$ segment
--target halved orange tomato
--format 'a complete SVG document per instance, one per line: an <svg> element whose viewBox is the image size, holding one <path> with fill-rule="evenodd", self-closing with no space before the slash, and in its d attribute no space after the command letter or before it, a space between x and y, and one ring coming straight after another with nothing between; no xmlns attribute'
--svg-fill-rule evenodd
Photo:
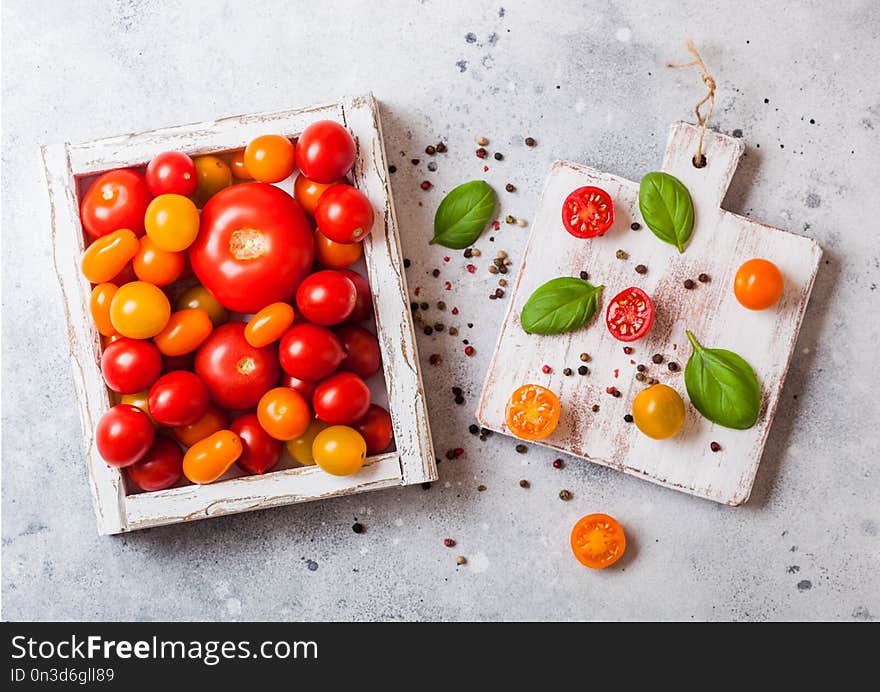
<svg viewBox="0 0 880 692"><path fill-rule="evenodd" d="M593 569L603 569L610 566L619 560L625 552L626 546L625 535L621 526L615 519L608 515L599 513L584 516L574 525L571 535L571 547L575 556L580 563Z"/></svg>
<svg viewBox="0 0 880 692"><path fill-rule="evenodd" d="M511 433L523 439L530 440L537 440L545 438L551 434L557 426L559 420L561 408L559 400L555 393L548 389L539 385L528 384L518 388L511 396L508 402L506 410L506 424Z"/></svg>

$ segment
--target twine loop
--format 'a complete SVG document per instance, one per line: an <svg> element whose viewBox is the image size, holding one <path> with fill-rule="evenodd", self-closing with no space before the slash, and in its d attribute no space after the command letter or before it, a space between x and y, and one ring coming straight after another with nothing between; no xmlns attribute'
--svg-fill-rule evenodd
<svg viewBox="0 0 880 692"><path fill-rule="evenodd" d="M685 43L686 49L695 57L692 61L685 63L666 62L667 67L679 68L698 67L700 71L700 78L707 89L706 95L698 102L694 108L698 124L701 128L697 154L694 158L694 166L703 167L706 163L703 153L703 142L705 133L715 105L715 97L716 83L713 77L709 74L708 69L699 52L690 38ZM705 115L701 110L708 102L708 106Z"/></svg>

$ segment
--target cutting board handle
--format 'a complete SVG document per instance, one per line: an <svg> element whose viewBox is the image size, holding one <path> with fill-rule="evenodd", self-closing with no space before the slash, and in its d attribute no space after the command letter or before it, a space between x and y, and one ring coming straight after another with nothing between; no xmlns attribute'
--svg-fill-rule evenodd
<svg viewBox="0 0 880 692"><path fill-rule="evenodd" d="M706 164L702 169L695 166L693 160L697 153L701 128L692 124L680 121L672 125L667 143L662 170L680 179L688 188L695 202L715 208L720 206L745 148L742 140L707 130L703 142L703 148Z"/></svg>

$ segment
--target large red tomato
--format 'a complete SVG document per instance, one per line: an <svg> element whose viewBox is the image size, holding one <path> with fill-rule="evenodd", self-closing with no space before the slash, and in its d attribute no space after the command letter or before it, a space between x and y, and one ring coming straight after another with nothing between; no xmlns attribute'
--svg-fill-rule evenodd
<svg viewBox="0 0 880 692"><path fill-rule="evenodd" d="M215 329L198 350L195 362L195 370L207 387L215 403L224 408L235 410L243 410L255 407L264 393L276 385L280 372L277 351L274 345L257 348L250 345L245 338L245 322L230 322Z"/></svg>
<svg viewBox="0 0 880 692"><path fill-rule="evenodd" d="M94 239L122 228L130 229L138 236L145 235L144 216L151 197L144 176L139 172L129 169L116 169L104 173L95 180L83 197L81 208L81 220L84 228Z"/></svg>
<svg viewBox="0 0 880 692"><path fill-rule="evenodd" d="M342 125L334 121L323 120L312 123L301 134L296 145L296 162L303 175L310 180L319 183L330 183L344 176L353 166L356 156L356 145L351 135Z"/></svg>
<svg viewBox="0 0 880 692"><path fill-rule="evenodd" d="M270 303L291 302L300 283L310 271L314 260L314 243L313 234L305 215L292 196L276 187L263 183L245 183L223 189L212 197L203 209L198 237L189 250L191 265L198 279L227 309L251 315Z"/></svg>

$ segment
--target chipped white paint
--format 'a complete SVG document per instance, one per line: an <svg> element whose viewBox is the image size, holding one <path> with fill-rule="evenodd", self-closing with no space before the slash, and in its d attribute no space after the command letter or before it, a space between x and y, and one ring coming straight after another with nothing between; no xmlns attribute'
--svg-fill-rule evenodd
<svg viewBox="0 0 880 692"><path fill-rule="evenodd" d="M662 169L680 178L690 191L695 207L695 230L684 254L657 239L645 226L638 210L638 184L584 166L563 162L553 163L532 228L522 265L485 384L476 417L483 426L505 433L504 411L507 398L515 388L529 381L547 386L559 395L564 409L558 429L541 444L666 486L732 506L748 500L822 252L816 242L722 210L720 205L744 148L741 140L710 132L703 143L708 165L700 170L692 165L700 129L681 121L672 128ZM709 423L689 405L683 432L670 440L652 441L623 419L643 385L634 379L636 363L646 363L649 375L676 388L687 402L682 370L691 352L684 330L690 329L705 346L731 349L744 357L753 367L761 383L763 399L758 423L748 431L731 430ZM593 283L605 285L598 316L580 331L556 336L526 335L518 317L527 298L539 285L559 275L576 275L586 269ZM582 185L597 185L610 193L615 203L615 224L604 237L585 241L573 238L561 227L560 210L567 193ZM634 284L652 294L658 315L649 335L632 345L634 354L623 354L623 344L611 337L604 325L604 307L616 293ZM780 302L770 310L755 312L741 308L731 291L736 268L752 257L768 257L781 268L787 284ZM590 353L589 376L563 376L563 367L578 368L580 352ZM682 366L676 374L650 360L658 352ZM683 288L683 281L707 272L712 280L689 291ZM617 399L604 392L607 386L616 386L623 394ZM635 264L645 264L649 270L643 277L634 271ZM712 453L709 447L712 440L721 443L722 452ZM629 254L624 262L614 256L619 248ZM629 230L633 220L643 224L641 231ZM550 374L541 373L544 362L554 366ZM590 411L593 404L601 405L598 413Z"/></svg>
<svg viewBox="0 0 880 692"><path fill-rule="evenodd" d="M397 223L392 200L378 110L371 94L323 106L235 117L76 144L42 148L49 195L55 267L64 299L69 345L85 443L91 491L101 535L403 485L436 480L436 470L401 257ZM193 155L241 149L252 137L270 132L296 137L310 123L319 119L333 119L347 126L358 145L353 181L372 201L377 210L375 228L364 243L366 267L371 287L397 451L370 458L358 473L345 477L332 476L315 467L285 469L259 476L242 476L205 486L189 485L158 492L127 495L120 471L105 465L93 445L95 425L111 403L99 369L100 340L89 315L90 285L78 269L84 241L78 213L78 181L83 177L114 168L143 165L160 151L177 150Z"/></svg>

